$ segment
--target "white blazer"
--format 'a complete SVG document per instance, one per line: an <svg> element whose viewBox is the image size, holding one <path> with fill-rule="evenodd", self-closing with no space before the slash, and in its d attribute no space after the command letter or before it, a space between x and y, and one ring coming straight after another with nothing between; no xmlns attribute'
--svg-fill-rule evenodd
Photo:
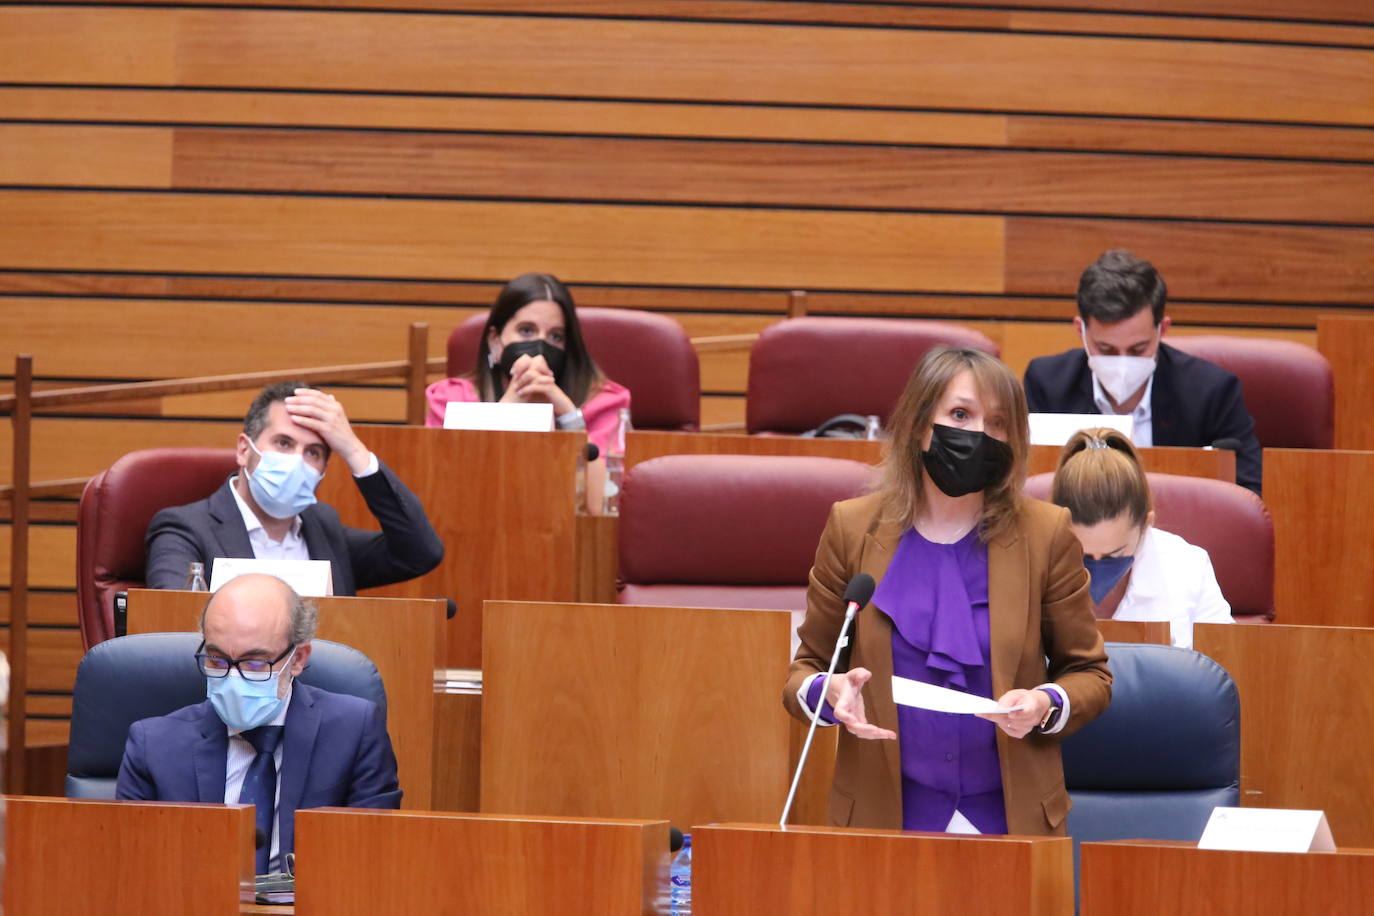
<svg viewBox="0 0 1374 916"><path fill-rule="evenodd" d="M1141 621L1170 621L1171 641L1176 647L1192 648L1192 623L1233 623L1230 608L1219 587L1209 556L1204 549L1190 544L1177 535L1152 527L1147 531L1135 556L1125 594L1113 615L1113 619Z"/></svg>

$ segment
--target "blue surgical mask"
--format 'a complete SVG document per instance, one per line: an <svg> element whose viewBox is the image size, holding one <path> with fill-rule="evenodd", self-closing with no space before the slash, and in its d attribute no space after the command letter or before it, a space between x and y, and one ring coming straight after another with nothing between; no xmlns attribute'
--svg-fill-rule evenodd
<svg viewBox="0 0 1374 916"><path fill-rule="evenodd" d="M237 731L245 731L273 721L287 704L289 696L279 697L282 672L289 666L295 649L281 664L281 668L273 672L267 680L253 681L243 678L237 670L230 670L225 677L207 677L207 694L216 713L228 727Z"/></svg>
<svg viewBox="0 0 1374 916"><path fill-rule="evenodd" d="M257 468L248 477L249 488L258 506L269 516L279 519L292 518L316 502L315 491L323 477L322 473L309 466L301 454L270 451L262 454L250 440L249 445L260 458Z"/></svg>
<svg viewBox="0 0 1374 916"><path fill-rule="evenodd" d="M1124 556L1093 558L1085 556L1083 561L1090 574L1090 594L1094 603L1099 605L1111 590L1131 568L1134 556Z"/></svg>

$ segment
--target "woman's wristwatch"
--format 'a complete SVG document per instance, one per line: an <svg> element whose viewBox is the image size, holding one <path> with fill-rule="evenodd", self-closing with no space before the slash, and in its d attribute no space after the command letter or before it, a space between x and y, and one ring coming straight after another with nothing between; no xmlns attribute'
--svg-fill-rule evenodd
<svg viewBox="0 0 1374 916"><path fill-rule="evenodd" d="M1037 688L1049 697L1050 704L1045 715L1037 727L1042 733L1050 730L1055 727L1062 712L1060 697L1054 691L1043 688Z"/></svg>

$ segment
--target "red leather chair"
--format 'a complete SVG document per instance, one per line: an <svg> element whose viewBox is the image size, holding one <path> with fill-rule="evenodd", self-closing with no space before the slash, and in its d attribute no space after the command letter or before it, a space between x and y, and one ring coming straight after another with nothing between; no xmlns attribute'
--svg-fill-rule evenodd
<svg viewBox="0 0 1374 916"><path fill-rule="evenodd" d="M626 474L619 523L620 603L635 604L804 610L808 576L832 503L862 494L876 469L860 462L830 458L720 455L678 455L652 459L636 465Z"/></svg>
<svg viewBox="0 0 1374 916"><path fill-rule="evenodd" d="M607 377L631 390L631 421L637 429L697 431L700 420L700 382L698 356L681 325L672 319L655 313L630 309L580 308L577 312L589 353ZM487 316L484 312L466 319L449 335L447 354L447 372L451 378L471 371L476 363L479 341Z"/></svg>
<svg viewBox="0 0 1374 916"><path fill-rule="evenodd" d="M1249 489L1227 482L1206 478L1150 473L1148 477L1155 505L1156 526L1208 551L1220 588L1236 619L1260 623L1274 618L1274 535L1272 521L1262 500ZM1035 498L1048 500L1054 475L1045 472L1028 479L1024 492Z"/></svg>
<svg viewBox="0 0 1374 916"><path fill-rule="evenodd" d="M957 325L923 320L828 317L804 317L782 321L764 329L751 350L745 420L748 433L800 434L839 414L877 415L885 424L915 366L929 349L941 345L968 347L999 355L997 344L981 333Z"/></svg>
<svg viewBox="0 0 1374 916"><path fill-rule="evenodd" d="M81 631L86 649L114 636L113 605L115 592L143 586L146 561L145 536L150 520L160 509L194 502L212 494L237 467L233 449L183 448L158 448L128 453L88 482L80 499L77 538L77 595Z"/></svg>
<svg viewBox="0 0 1374 916"><path fill-rule="evenodd" d="M1331 449L1334 442L1334 391L1332 370L1327 360L1317 350L1292 341L1226 336L1169 336L1166 343L1188 354L1214 363L1235 374L1241 380L1246 406L1255 422L1256 435L1262 447Z"/></svg>

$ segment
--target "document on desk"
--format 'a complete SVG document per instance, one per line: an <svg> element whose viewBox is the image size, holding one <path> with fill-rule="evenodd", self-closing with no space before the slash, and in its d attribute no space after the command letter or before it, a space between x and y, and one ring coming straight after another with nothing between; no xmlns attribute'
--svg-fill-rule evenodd
<svg viewBox="0 0 1374 916"><path fill-rule="evenodd" d="M893 699L897 704L953 714L1002 714L1020 710L1024 706L1002 707L991 699L905 678L894 676L892 680Z"/></svg>

